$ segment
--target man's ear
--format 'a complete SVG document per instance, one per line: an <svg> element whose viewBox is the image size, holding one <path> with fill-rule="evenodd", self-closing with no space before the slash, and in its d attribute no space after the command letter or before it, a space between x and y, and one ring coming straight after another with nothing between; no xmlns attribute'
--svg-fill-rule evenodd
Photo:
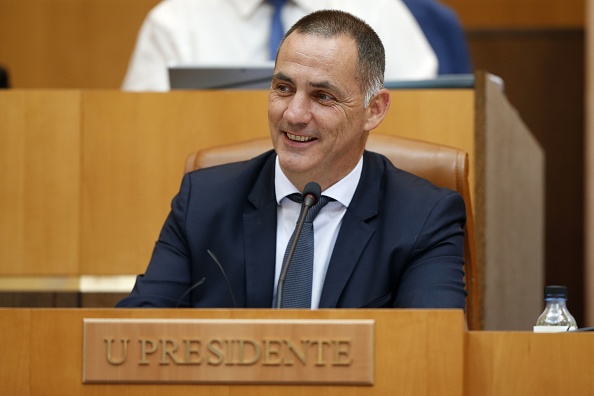
<svg viewBox="0 0 594 396"><path fill-rule="evenodd" d="M384 88L383 88L372 98L367 109L367 120L365 126L365 130L370 131L376 128L381 123L385 116L390 106L390 91Z"/></svg>

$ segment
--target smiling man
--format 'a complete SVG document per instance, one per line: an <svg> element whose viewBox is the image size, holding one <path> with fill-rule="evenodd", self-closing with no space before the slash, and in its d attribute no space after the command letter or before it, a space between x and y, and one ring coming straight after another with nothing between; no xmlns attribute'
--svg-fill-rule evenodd
<svg viewBox="0 0 594 396"><path fill-rule="evenodd" d="M299 298L292 308L370 308L389 307L412 308L465 308L463 252L464 201L457 193L436 187L424 180L395 168L384 156L364 150L368 134L381 123L390 105L390 92L383 88L385 56L382 44L376 33L361 20L345 12L327 10L313 13L301 19L287 32L278 52L268 103L269 128L274 149L248 161L198 170L186 175L162 231L145 274L138 277L133 292L117 306L190 307L271 307L275 299L279 277L285 264L288 248L302 205L292 200L292 195L303 191L308 182L318 182L323 195L310 211L320 213L310 223L310 256L299 253L291 263L298 275L288 273L297 288L284 291ZM222 269L210 258L209 250L219 258Z"/></svg>

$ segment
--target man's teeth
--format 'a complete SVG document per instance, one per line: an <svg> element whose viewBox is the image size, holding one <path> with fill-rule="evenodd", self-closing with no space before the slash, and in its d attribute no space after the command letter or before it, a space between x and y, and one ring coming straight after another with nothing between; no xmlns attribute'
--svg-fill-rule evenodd
<svg viewBox="0 0 594 396"><path fill-rule="evenodd" d="M315 139L314 137L300 136L287 133L287 135L289 139L294 141L305 142L310 141Z"/></svg>

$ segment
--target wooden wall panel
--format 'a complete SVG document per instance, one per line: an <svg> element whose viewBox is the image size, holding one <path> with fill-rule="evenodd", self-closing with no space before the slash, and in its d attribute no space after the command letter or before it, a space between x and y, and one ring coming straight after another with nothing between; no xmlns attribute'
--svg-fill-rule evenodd
<svg viewBox="0 0 594 396"><path fill-rule="evenodd" d="M495 28L499 29L516 28L580 28L584 26L584 18L585 0L456 0L439 0L456 11L465 29L474 29Z"/></svg>
<svg viewBox="0 0 594 396"><path fill-rule="evenodd" d="M23 88L116 88L120 86L135 42L137 33L146 14L160 0L0 0L0 64L9 69L12 87Z"/></svg>
<svg viewBox="0 0 594 396"><path fill-rule="evenodd" d="M179 188L184 168L184 160L189 153L203 147L268 136L266 107L268 93L228 92L199 93L193 92L158 93L146 94L95 91L84 93L83 136L83 151L82 242L82 272L88 274L123 273L139 273L144 272L154 243L169 210L169 203Z"/></svg>
<svg viewBox="0 0 594 396"><path fill-rule="evenodd" d="M69 275L78 273L78 250L80 182L80 92L54 91L6 91L0 93L0 190L0 236L3 245L0 251L0 275L42 275L46 273Z"/></svg>

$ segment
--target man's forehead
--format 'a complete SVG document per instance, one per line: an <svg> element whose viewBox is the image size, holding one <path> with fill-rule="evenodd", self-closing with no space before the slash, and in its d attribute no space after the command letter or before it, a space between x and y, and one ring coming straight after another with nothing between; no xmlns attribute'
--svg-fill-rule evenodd
<svg viewBox="0 0 594 396"><path fill-rule="evenodd" d="M330 37L314 34L293 32L287 38L280 49L276 64L274 77L278 80L289 82L293 84L306 84L307 87L331 90L337 93L345 93L351 90L345 85L358 87L358 60L354 39L351 45L343 39L352 39L343 34Z"/></svg>
<svg viewBox="0 0 594 396"><path fill-rule="evenodd" d="M275 69L281 63L286 61L307 64L311 59L312 63L316 62L325 63L334 69L344 68L348 65L356 69L358 62L358 53L355 42L352 38L342 35L328 37L312 34L299 34L293 31L281 45L276 61ZM352 40L352 42L344 41L347 39Z"/></svg>
<svg viewBox="0 0 594 396"><path fill-rule="evenodd" d="M342 32L335 34L325 34L317 32L304 32L297 30L287 36L283 42L283 43L290 40L293 41L301 41L305 40L314 41L321 41L319 42L327 41L338 40L343 42L347 47L350 43L356 46L356 40L348 34Z"/></svg>

